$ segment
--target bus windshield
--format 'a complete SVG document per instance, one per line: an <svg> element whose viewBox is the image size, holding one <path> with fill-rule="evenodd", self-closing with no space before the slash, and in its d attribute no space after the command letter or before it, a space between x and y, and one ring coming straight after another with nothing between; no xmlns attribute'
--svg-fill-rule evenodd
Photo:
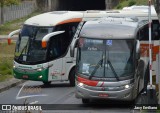
<svg viewBox="0 0 160 113"><path fill-rule="evenodd" d="M116 78L117 80L121 77L124 77L133 75L134 69L134 53L133 55L134 49L134 40L104 40L100 39L100 40L88 38L80 38L79 42L78 57L78 73L91 77L91 76L95 77L108 78Z"/></svg>
<svg viewBox="0 0 160 113"><path fill-rule="evenodd" d="M42 62L46 60L47 49L43 48L42 49L41 42L43 37L49 33L53 32L54 28L55 27L40 27L24 25L19 36L19 39L17 40L15 52L15 60L18 62L23 62L28 63L33 62L31 63L36 62Z"/></svg>

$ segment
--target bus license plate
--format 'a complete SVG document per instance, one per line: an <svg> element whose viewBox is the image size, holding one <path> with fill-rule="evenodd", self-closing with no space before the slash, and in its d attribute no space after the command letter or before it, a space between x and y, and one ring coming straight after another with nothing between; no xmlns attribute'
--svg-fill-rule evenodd
<svg viewBox="0 0 160 113"><path fill-rule="evenodd" d="M108 97L108 94L99 94L99 97Z"/></svg>
<svg viewBox="0 0 160 113"><path fill-rule="evenodd" d="M28 79L29 78L28 75L23 75L24 80L25 79Z"/></svg>

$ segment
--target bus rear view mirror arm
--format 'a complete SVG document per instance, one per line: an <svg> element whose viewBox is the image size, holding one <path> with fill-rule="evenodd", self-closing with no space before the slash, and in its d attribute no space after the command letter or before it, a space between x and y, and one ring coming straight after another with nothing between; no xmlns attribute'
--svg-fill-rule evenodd
<svg viewBox="0 0 160 113"><path fill-rule="evenodd" d="M20 29L13 31L8 35L8 45L12 44L11 43L11 40L12 36L16 34L17 33L18 33L22 30Z"/></svg>
<svg viewBox="0 0 160 113"><path fill-rule="evenodd" d="M55 31L57 32L53 32L46 35L42 38L42 48L46 48L47 47L47 43L52 36L58 35L64 33L66 31Z"/></svg>
<svg viewBox="0 0 160 113"><path fill-rule="evenodd" d="M71 43L70 50L70 56L73 57L74 57L74 53L76 44L77 44L78 38L77 38Z"/></svg>
<svg viewBox="0 0 160 113"><path fill-rule="evenodd" d="M136 42L136 58L137 60L140 59L140 43L138 39Z"/></svg>

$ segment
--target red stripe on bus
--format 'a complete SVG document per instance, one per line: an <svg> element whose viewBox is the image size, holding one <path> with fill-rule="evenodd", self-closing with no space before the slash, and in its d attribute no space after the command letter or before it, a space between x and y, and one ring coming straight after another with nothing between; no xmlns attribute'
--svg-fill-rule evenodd
<svg viewBox="0 0 160 113"><path fill-rule="evenodd" d="M99 81L89 80L81 77L77 77L77 81L85 84L89 86L97 86L97 85Z"/></svg>
<svg viewBox="0 0 160 113"><path fill-rule="evenodd" d="M100 86L101 88L104 84L104 83L103 81L102 84Z"/></svg>

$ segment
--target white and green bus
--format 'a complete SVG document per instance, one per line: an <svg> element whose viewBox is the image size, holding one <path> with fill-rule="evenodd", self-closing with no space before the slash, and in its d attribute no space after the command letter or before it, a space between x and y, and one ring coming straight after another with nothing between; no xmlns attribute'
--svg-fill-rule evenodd
<svg viewBox="0 0 160 113"><path fill-rule="evenodd" d="M23 26L22 29L16 30L12 32L9 35L8 42L10 45L12 36L16 34L16 33L20 33L18 39L16 43L15 54L13 68L14 77L20 79L30 80L37 81L42 81L45 85L49 85L52 81L70 81L71 86L75 86L75 65L76 57L72 58L71 56L70 58L70 45L76 35L74 37L75 31L77 35L78 33L77 26L81 27L81 25L83 25L82 19L84 16L84 12L68 11L52 11L54 12L50 12L38 15L29 19L25 21ZM105 14L103 14L103 13L91 11L92 12L86 12L88 20L89 20L95 17L100 17ZM91 13L90 17L87 15Z"/></svg>

